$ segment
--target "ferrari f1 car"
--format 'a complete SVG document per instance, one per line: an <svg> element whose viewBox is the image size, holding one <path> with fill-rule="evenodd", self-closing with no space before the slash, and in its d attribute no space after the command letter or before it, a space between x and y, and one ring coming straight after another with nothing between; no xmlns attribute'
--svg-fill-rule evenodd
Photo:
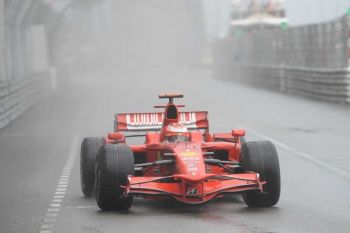
<svg viewBox="0 0 350 233"><path fill-rule="evenodd" d="M178 110L185 105L174 104L174 98L183 98L181 94L165 94L158 97L170 100L166 105L155 106L155 108L163 108L165 112L143 113L129 113L115 114L115 130L104 137L90 137L83 140L81 148L81 180L82 190L85 196L90 196L94 193L98 206L103 210L126 210L131 207L134 196L139 196L149 199L157 199L172 198L187 204L202 204L222 196L238 192L242 193L244 202L251 207L266 207L275 205L279 201L280 191L280 175L278 155L273 144L267 141L245 142L245 131L241 129L234 129L228 133L210 133L207 112L203 111L190 112ZM145 137L144 145L130 145L125 142L128 137ZM130 134L130 132L144 132L141 134Z"/></svg>

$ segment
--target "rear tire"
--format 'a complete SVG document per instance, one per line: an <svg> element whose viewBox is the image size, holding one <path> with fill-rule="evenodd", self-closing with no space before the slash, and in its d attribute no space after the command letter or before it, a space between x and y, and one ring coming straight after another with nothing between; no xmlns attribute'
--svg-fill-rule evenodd
<svg viewBox="0 0 350 233"><path fill-rule="evenodd" d="M271 142L267 141L260 141L256 142L247 142L242 145L242 150L243 154L242 159L243 168L245 172L255 172L260 174L260 180L268 182L263 186L263 193L258 190L247 191L243 193L243 198L246 204L250 207L267 207L274 206L278 202L280 195L280 172L278 155L275 146Z"/></svg>
<svg viewBox="0 0 350 233"><path fill-rule="evenodd" d="M127 210L131 207L133 200L132 196L123 197L124 189L119 186L127 185L127 175L134 175L134 160L133 153L130 148L130 147L124 144L120 144L118 145L105 145L101 147L97 155L95 183L95 196L97 204L101 210L109 211L114 210Z"/></svg>
<svg viewBox="0 0 350 233"><path fill-rule="evenodd" d="M81 145L81 158L80 162L81 182L81 188L84 195L84 196L88 197L92 196L94 190L95 170L94 172L97 153L99 149L103 144L103 138L101 137L87 137L89 138L84 138Z"/></svg>

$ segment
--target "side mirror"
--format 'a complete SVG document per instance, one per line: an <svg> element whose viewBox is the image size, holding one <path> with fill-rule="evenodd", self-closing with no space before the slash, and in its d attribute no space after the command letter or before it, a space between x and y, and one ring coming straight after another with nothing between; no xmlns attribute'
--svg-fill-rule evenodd
<svg viewBox="0 0 350 233"><path fill-rule="evenodd" d="M115 132L111 133L108 133L108 139L111 140L123 141L125 140L125 136L121 133Z"/></svg>
<svg viewBox="0 0 350 233"><path fill-rule="evenodd" d="M233 129L232 132L232 136L236 137L240 137L245 136L245 130L243 129Z"/></svg>

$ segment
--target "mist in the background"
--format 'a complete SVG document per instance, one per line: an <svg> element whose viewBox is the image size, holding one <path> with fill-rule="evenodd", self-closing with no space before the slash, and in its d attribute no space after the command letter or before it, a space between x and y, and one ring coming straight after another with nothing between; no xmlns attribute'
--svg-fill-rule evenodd
<svg viewBox="0 0 350 233"><path fill-rule="evenodd" d="M291 25L299 25L313 23L318 23L333 19L338 17L346 13L348 8L350 5L350 0L285 0L285 5L287 13L287 16Z"/></svg>
<svg viewBox="0 0 350 233"><path fill-rule="evenodd" d="M203 18L203 9L200 1L168 1L160 0L146 1L125 0L121 1L107 1L109 4L89 4L85 7L81 4L73 5L66 14L65 20L60 26L60 39L56 39L59 49L56 49L56 55L61 64L67 67L60 70L68 70L72 73L87 72L99 72L122 75L128 73L140 74L167 73L180 69L195 69L200 67L204 52L207 46L206 30Z"/></svg>

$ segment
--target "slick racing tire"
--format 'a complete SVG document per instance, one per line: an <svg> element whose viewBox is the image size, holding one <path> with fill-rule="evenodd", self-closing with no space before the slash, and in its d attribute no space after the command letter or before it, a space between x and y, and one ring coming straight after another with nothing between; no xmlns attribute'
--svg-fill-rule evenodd
<svg viewBox="0 0 350 233"><path fill-rule="evenodd" d="M103 138L99 137L87 137L89 138L84 138L81 145L81 157L80 162L81 188L84 195L84 196L89 197L93 194L94 187L95 173L94 168L95 170L95 165L97 153L99 149L103 144Z"/></svg>
<svg viewBox="0 0 350 233"><path fill-rule="evenodd" d="M267 207L274 206L278 202L280 195L280 172L278 155L275 146L271 142L267 141L260 141L256 142L247 142L242 145L242 162L243 168L245 172L255 172L260 174L260 181L267 181L263 186L263 193L258 190L247 191L243 193L243 198L246 204L250 207Z"/></svg>
<svg viewBox="0 0 350 233"><path fill-rule="evenodd" d="M122 144L117 145L113 144L114 145L103 145L98 152L95 173L95 196L97 204L101 210L107 211L116 210L127 210L131 207L133 200L132 196L124 197L124 189L120 186L127 185L127 175L134 175L134 160L133 153L128 145Z"/></svg>

